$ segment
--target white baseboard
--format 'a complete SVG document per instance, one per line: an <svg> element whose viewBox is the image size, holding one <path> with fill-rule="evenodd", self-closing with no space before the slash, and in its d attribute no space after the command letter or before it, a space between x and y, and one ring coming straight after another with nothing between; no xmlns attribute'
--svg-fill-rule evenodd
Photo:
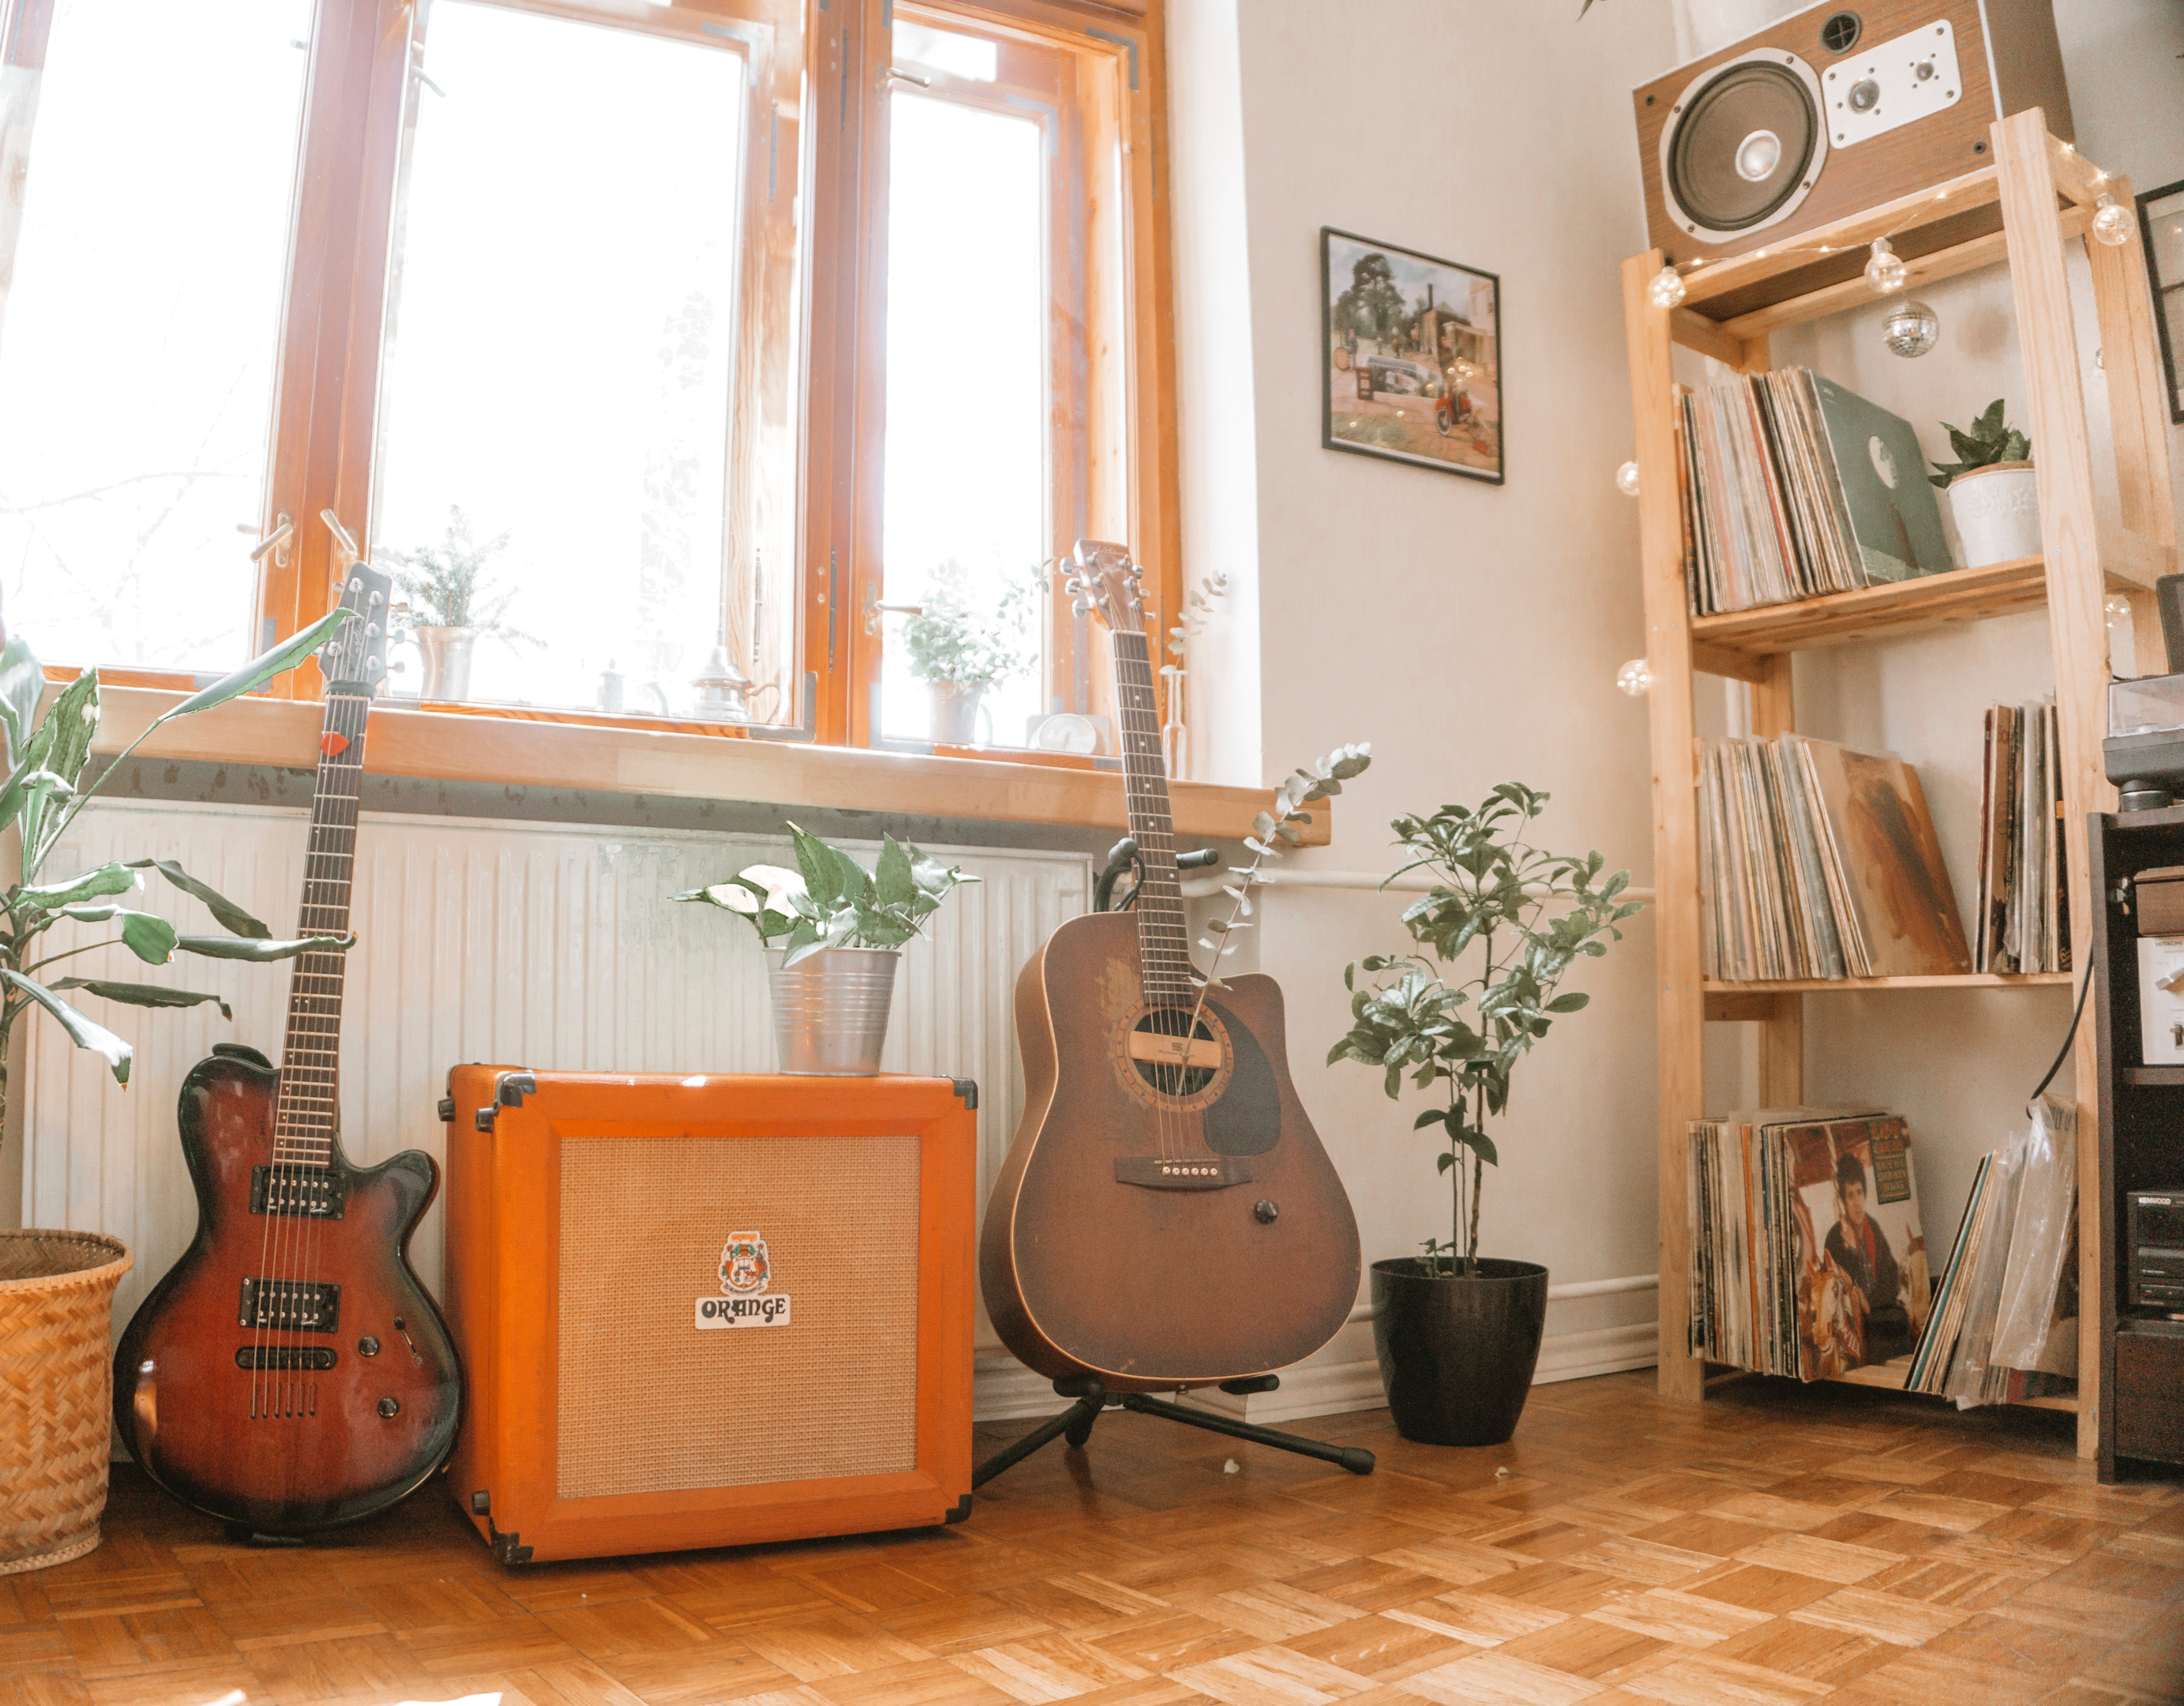
<svg viewBox="0 0 2184 1706"><path fill-rule="evenodd" d="M1377 1363L1371 1360L1306 1365L1283 1373L1279 1390L1240 1400L1213 1391L1193 1394L1188 1402L1265 1425L1308 1417L1378 1408L1386 1402ZM1650 1321L1598 1330L1547 1335L1542 1343L1533 1384L1546 1384L1652 1366L1657 1362L1658 1324ZM1063 1407L1047 1380L1006 1356L980 1359L974 1377L974 1419L981 1422L1053 1417Z"/></svg>

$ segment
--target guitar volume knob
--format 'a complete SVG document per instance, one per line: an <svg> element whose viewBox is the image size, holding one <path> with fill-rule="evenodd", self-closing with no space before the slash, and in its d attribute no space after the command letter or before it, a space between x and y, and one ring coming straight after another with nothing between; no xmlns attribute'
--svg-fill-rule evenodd
<svg viewBox="0 0 2184 1706"><path fill-rule="evenodd" d="M400 1408L399 1401L391 1395L379 1399L376 1408L378 1414L384 1419L392 1419L398 1413Z"/></svg>
<svg viewBox="0 0 2184 1706"><path fill-rule="evenodd" d="M1275 1221L1279 1213L1278 1205L1273 1199L1261 1199L1253 1205L1253 1215L1262 1224L1270 1224Z"/></svg>

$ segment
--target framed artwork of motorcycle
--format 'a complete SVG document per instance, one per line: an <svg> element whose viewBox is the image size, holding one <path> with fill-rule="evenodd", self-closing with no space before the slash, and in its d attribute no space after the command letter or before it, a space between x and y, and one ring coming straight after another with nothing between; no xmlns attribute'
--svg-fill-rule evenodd
<svg viewBox="0 0 2184 1706"><path fill-rule="evenodd" d="M1323 445L1500 483L1504 477L1498 276L1324 226L1321 231Z"/></svg>

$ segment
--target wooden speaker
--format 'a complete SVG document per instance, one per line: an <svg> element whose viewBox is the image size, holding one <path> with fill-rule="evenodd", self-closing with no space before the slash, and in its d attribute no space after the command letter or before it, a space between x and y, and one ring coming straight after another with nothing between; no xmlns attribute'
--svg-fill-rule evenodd
<svg viewBox="0 0 2184 1706"><path fill-rule="evenodd" d="M1863 4L1818 4L1635 89L1634 101L1650 241L1679 263L1794 247L1801 233L1991 166L1990 125L2029 106L2043 108L2050 131L2067 141L2073 131L2050 0L1863 0ZM1998 209L1993 204L1932 226L1897 246L1906 258L1999 229ZM1754 287L1776 301L1857 274L1866 259L1862 248ZM1764 304L1759 298L1709 304L1708 315L1721 318Z"/></svg>
<svg viewBox="0 0 2184 1706"><path fill-rule="evenodd" d="M601 1075L465 1065L448 1074L446 1313L467 1374L465 1415L448 1475L448 1487L499 1558L511 1564L898 1529L960 1520L970 1506L977 1092L967 1081L911 1078Z"/></svg>

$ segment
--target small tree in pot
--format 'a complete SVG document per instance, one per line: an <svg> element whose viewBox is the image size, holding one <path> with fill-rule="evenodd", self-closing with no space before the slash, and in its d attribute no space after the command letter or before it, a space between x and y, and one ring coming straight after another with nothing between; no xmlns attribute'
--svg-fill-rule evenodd
<svg viewBox="0 0 2184 1706"><path fill-rule="evenodd" d="M978 705L985 691L1025 672L1038 658L1028 633L1046 566L1005 588L996 607L998 622L973 615L967 570L952 558L936 569L918 610L908 617L902 634L911 675L928 684L931 702L930 738L936 744L964 745L974 744Z"/></svg>
<svg viewBox="0 0 2184 1706"><path fill-rule="evenodd" d="M468 517L460 506L451 506L442 548L382 552L385 560L404 566L393 571L395 580L407 599L410 632L423 656L425 669L419 697L425 700L459 701L468 700L472 656L477 638L493 634L508 642L537 644L535 638L517 629L504 619L515 592L488 595L491 559L506 547L511 534L505 532L482 545L474 542Z"/></svg>
<svg viewBox="0 0 2184 1706"><path fill-rule="evenodd" d="M1430 817L1399 816L1390 824L1410 857L1387 881L1423 868L1437 879L1402 915L1402 923L1425 954L1366 957L1366 973L1393 974L1359 990L1355 963L1344 973L1352 995L1353 1029L1330 1049L1329 1063L1348 1057L1382 1070L1389 1097L1400 1097L1407 1076L1414 1089L1436 1089L1440 1102L1418 1115L1412 1129L1435 1129L1446 1141L1436 1163L1451 1185L1451 1238L1424 1240L1422 1257L1379 1260L1372 1266L1376 1349L1397 1427L1406 1438L1440 1444L1492 1445L1510 1437L1527 1396L1544 1324L1547 1270L1535 1263L1479 1257L1478 1246L1483 1166L1499 1162L1486 1123L1506 1111L1513 1068L1560 1016L1581 1010L1590 997L1557 990L1578 957L1599 957L1640 905L1622 900L1629 873L1601 877L1603 856L1552 855L1529 845L1524 834L1549 797L1520 783L1502 783L1477 807L1446 804ZM1473 967L1468 977L1447 976L1460 960Z"/></svg>

